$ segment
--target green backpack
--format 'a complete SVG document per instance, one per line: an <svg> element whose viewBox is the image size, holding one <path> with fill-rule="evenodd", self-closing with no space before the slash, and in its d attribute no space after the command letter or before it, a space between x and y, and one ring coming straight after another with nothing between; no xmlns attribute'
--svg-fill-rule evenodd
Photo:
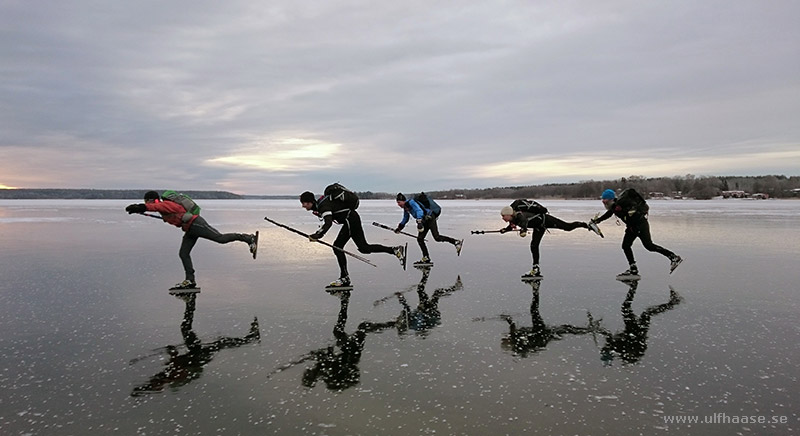
<svg viewBox="0 0 800 436"><path fill-rule="evenodd" d="M162 199L174 202L179 204L185 208L186 212L182 218L183 223L191 220L194 215L199 215L201 208L196 202L187 195L171 190L167 190L162 195Z"/></svg>

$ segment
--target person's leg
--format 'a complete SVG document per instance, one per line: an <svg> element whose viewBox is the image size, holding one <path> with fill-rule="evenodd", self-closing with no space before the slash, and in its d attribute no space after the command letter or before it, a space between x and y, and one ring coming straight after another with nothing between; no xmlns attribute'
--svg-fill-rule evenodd
<svg viewBox="0 0 800 436"><path fill-rule="evenodd" d="M622 248L627 260L630 265L635 265L635 260L632 248L633 243L638 236L638 231L636 227L632 226L626 226L626 227L622 243Z"/></svg>
<svg viewBox="0 0 800 436"><path fill-rule="evenodd" d="M376 252L394 254L394 249L395 248L377 244L369 244L366 240L360 217L356 211L351 210L345 224L349 226L350 236L357 246L359 252L367 254Z"/></svg>
<svg viewBox="0 0 800 436"><path fill-rule="evenodd" d="M339 232L333 243L334 246L343 249L345 245L351 236L350 232L350 228L347 222L345 222ZM346 255L340 250L332 249L335 255L340 269L340 278L348 278L347 262Z"/></svg>
<svg viewBox="0 0 800 436"><path fill-rule="evenodd" d="M674 253L669 250L654 243L653 244L652 238L650 232L649 223L647 219L642 219L638 226L639 232L638 230L639 235L638 235L645 249L652 252L656 252L663 255L671 260L675 257L675 253Z"/></svg>
<svg viewBox="0 0 800 436"><path fill-rule="evenodd" d="M190 232L186 232L183 237L179 251L179 255L185 271L185 280L195 283L195 273L190 253L197 241L197 237Z"/></svg>
<svg viewBox="0 0 800 436"><path fill-rule="evenodd" d="M577 228L588 228L588 223L576 221L568 223L554 216L545 214L544 224L546 228L554 228L566 231L571 231Z"/></svg>
<svg viewBox="0 0 800 436"><path fill-rule="evenodd" d="M531 242L530 247L532 255L533 265L538 267L540 259L540 252L539 247L546 230L543 226L540 228L533 228L532 231L533 233Z"/></svg>
<svg viewBox="0 0 800 436"><path fill-rule="evenodd" d="M440 242L446 242L455 245L457 241L454 238L443 235L440 234L438 228L438 218L433 218L427 221L426 229L430 229L432 235L435 241Z"/></svg>
<svg viewBox="0 0 800 436"><path fill-rule="evenodd" d="M196 237L210 240L222 244L226 244L235 241L240 241L250 244L253 240L253 235L238 233L227 233L223 234L209 224L206 220L199 216L198 216L192 224L189 230L189 232L194 234Z"/></svg>
<svg viewBox="0 0 800 436"><path fill-rule="evenodd" d="M422 253L423 257L430 259L428 249L426 244L425 239L429 231L429 227L425 225L422 232L418 232L417 241Z"/></svg>

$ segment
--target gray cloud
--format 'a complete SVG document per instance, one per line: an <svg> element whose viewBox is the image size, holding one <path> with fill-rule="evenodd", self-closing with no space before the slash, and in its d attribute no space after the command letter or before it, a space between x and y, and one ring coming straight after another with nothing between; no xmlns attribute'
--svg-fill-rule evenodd
<svg viewBox="0 0 800 436"><path fill-rule="evenodd" d="M660 177L679 174L798 174L800 163L790 151L800 149L800 55L800 34L795 23L800 4L788 0L771 2L574 2L551 4L508 2L266 2L6 2L0 5L0 57L0 185L35 187L104 187L174 186L180 189L225 189L245 193L294 193L338 180L358 190L422 190L609 178L639 174ZM714 156L730 157L712 164Z"/></svg>

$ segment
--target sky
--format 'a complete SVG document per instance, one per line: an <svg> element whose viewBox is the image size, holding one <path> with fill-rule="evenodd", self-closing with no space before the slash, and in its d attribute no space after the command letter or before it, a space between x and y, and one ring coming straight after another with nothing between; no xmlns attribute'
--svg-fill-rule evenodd
<svg viewBox="0 0 800 436"><path fill-rule="evenodd" d="M337 181L356 191L403 192L603 180L639 176L800 174L800 2L792 0L550 1L288 1L119 1L95 0L49 1L3 0L0 11L0 188L59 188L224 190L242 194L297 194L306 190L317 192Z"/></svg>

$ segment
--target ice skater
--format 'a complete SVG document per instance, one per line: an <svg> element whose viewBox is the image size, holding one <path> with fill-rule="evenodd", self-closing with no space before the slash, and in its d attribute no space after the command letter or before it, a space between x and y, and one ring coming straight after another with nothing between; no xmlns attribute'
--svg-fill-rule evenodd
<svg viewBox="0 0 800 436"><path fill-rule="evenodd" d="M640 239L645 249L652 252L656 252L670 259L670 275L684 260L678 255L667 249L656 244L652 240L648 219L649 207L643 197L631 187L620 193L619 198L613 189L606 189L601 196L602 203L607 210L604 214L591 220L593 224L598 224L614 215L625 223L626 227L622 243L622 248L629 265L629 269L617 275L619 280L635 280L641 278L633 253L632 246L636 238Z"/></svg>
<svg viewBox="0 0 800 436"><path fill-rule="evenodd" d="M451 244L455 247L457 255L460 255L464 239L458 240L451 237L442 235L439 233L437 221L441 213L441 207L431 198L424 193L419 194L413 198L409 199L402 193L398 193L396 197L396 203L403 211L403 218L396 228L394 233L400 233L412 216L416 221L418 233L417 240L419 246L422 252L422 256L421 260L414 262L414 266L432 266L433 262L431 261L425 239L429 231L436 242L446 242Z"/></svg>
<svg viewBox="0 0 800 436"><path fill-rule="evenodd" d="M180 228L185 231L179 252L185 273L185 279L170 290L196 289L197 285L195 277L195 272L190 254L198 239L201 238L224 244L235 241L240 241L248 244L250 252L255 260L257 254L258 240L258 230L254 234L234 233L221 233L209 224L204 218L199 215L199 208L188 197L180 195L166 195L162 198L156 191L147 191L144 196L144 203L128 205L125 210L130 214L143 214L148 211L159 213L163 221ZM171 190L164 193L177 194Z"/></svg>
<svg viewBox="0 0 800 436"><path fill-rule="evenodd" d="M325 187L324 195L318 198L311 192L307 191L301 194L300 201L303 208L317 216L323 221L321 228L309 236L313 241L322 238L331 227L334 222L342 226L333 244L336 247L342 249L351 238L357 246L359 252L367 254L372 253L385 253L394 255L400 260L401 264L405 269L406 256L405 248L401 246L392 247L376 244L369 244L366 240L360 217L356 210L359 204L359 200L356 194L337 183ZM344 251L333 249L340 269L340 277L326 287L329 288L348 288L353 286L348 272L346 255Z"/></svg>
<svg viewBox="0 0 800 436"><path fill-rule="evenodd" d="M530 247L532 258L532 269L520 277L524 280L538 280L543 278L539 265L540 259L540 253L539 246L546 231L551 228L555 228L569 232L577 228L585 228L602 236L597 228L589 225L589 223L580 221L566 222L549 214L547 208L535 201L522 199L518 199L501 209L501 218L509 224L499 232L503 233L514 230L518 227L520 237L526 237L528 229L532 229L532 237Z"/></svg>

